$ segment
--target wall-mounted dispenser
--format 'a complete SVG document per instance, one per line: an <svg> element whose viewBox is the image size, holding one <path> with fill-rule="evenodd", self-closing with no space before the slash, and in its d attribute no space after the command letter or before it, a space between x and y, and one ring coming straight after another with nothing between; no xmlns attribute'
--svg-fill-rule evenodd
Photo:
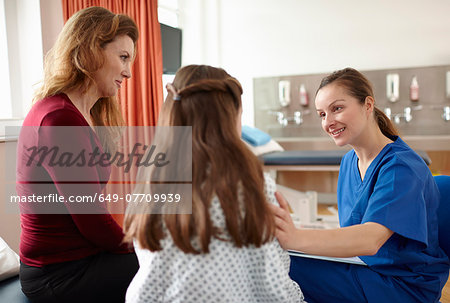
<svg viewBox="0 0 450 303"><path fill-rule="evenodd" d="M387 99L391 102L395 102L399 100L399 74L394 73L392 74L387 74L386 81L386 93Z"/></svg>
<svg viewBox="0 0 450 303"><path fill-rule="evenodd" d="M299 102L301 106L307 107L309 104L309 100L307 92L304 84L301 84L299 90Z"/></svg>
<svg viewBox="0 0 450 303"><path fill-rule="evenodd" d="M278 84L279 84L279 102L282 107L285 107L289 105L290 103L290 81L285 80L281 80Z"/></svg>
<svg viewBox="0 0 450 303"><path fill-rule="evenodd" d="M419 100L419 86L417 78L417 76L413 76L410 86L410 100L413 102L418 102Z"/></svg>

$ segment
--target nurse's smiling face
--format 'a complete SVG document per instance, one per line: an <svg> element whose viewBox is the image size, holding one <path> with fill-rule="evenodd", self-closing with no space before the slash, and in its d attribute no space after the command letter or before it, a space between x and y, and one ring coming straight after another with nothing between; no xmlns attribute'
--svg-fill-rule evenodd
<svg viewBox="0 0 450 303"><path fill-rule="evenodd" d="M325 132L330 135L338 146L343 146L347 144L356 145L367 126L370 111L367 110L367 101L363 104L357 99L349 94L346 88L335 82L325 86L319 90L316 96L315 103L317 113L322 120L322 127Z"/></svg>

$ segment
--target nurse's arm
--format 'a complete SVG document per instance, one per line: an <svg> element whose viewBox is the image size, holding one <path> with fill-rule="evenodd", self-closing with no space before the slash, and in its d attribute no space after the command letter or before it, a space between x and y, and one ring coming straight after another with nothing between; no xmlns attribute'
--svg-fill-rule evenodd
<svg viewBox="0 0 450 303"><path fill-rule="evenodd" d="M392 236L393 232L382 225L372 222L341 228L326 230L301 230L297 229L295 237L297 240L294 247L289 249L299 250L311 254L338 257L348 257L368 255L372 255L376 254L383 244Z"/></svg>
<svg viewBox="0 0 450 303"><path fill-rule="evenodd" d="M393 232L381 224L370 222L342 228L323 230L296 229L291 219L286 200L278 192L276 196L280 206L270 205L275 216L276 230L275 235L284 249L296 250L311 254L338 257L349 257L376 254L381 246L392 236Z"/></svg>

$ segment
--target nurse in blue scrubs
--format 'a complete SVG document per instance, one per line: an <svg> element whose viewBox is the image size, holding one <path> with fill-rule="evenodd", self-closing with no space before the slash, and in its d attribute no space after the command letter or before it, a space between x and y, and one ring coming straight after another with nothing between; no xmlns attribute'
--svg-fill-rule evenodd
<svg viewBox="0 0 450 303"><path fill-rule="evenodd" d="M449 272L449 260L438 244L437 210L439 198L438 189L426 164L399 136L395 128L387 116L376 107L371 83L359 72L350 67L333 73L323 79L317 92L315 102L318 116L322 119L322 128L335 142L337 146L349 145L353 148L343 157L339 173L337 194L340 228L328 230L312 230L296 229L291 219L287 203L281 195L277 196L281 207L272 206L276 219L277 229L276 236L285 249L299 250L311 254L338 257L350 257L359 256L368 266L296 257L291 258L291 276L301 287L307 302L345 303L354 302L439 302L441 290L447 280Z"/></svg>

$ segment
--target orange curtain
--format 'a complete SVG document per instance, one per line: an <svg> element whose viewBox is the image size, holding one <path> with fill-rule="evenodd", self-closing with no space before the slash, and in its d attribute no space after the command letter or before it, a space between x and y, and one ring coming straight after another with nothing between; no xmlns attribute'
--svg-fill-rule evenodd
<svg viewBox="0 0 450 303"><path fill-rule="evenodd" d="M135 20L139 30L139 36L135 61L131 69L132 77L126 81L120 90L119 100L124 118L127 126L152 126L156 125L163 98L162 76L163 72L161 35L157 12L157 0L62 0L64 23L78 10L92 6L101 6L115 13L126 14ZM137 170L133 167L130 171L125 173L122 167L114 167L111 174L110 181L104 193L124 195L127 193L131 193ZM123 214L126 206L123 201L113 205L110 209L114 218L120 225L123 221ZM129 147L130 139L134 142L139 141L132 132L128 132L130 136L125 135L123 145ZM125 154L130 150L124 150Z"/></svg>

